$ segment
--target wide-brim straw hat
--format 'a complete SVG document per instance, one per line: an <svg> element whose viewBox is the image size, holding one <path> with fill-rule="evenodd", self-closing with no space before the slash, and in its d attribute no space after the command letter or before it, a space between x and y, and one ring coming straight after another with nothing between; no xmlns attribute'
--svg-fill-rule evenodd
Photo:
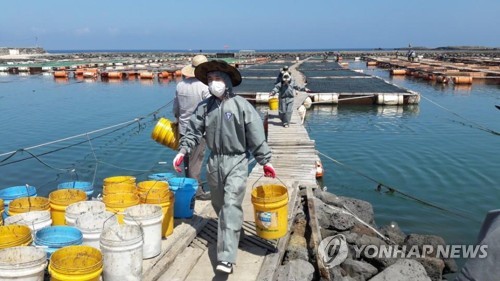
<svg viewBox="0 0 500 281"><path fill-rule="evenodd" d="M195 77L203 83L208 85L207 73L215 71L220 71L225 73L229 75L232 83L233 87L237 86L242 82L242 78L240 73L237 69L226 62L221 60L214 60L212 61L206 62L199 65L195 68Z"/></svg>
<svg viewBox="0 0 500 281"><path fill-rule="evenodd" d="M203 63L208 61L207 57L203 55L196 55L196 56L192 58L192 61L190 65L187 65L181 69L181 74L187 77L195 77L194 71L196 67L197 66Z"/></svg>

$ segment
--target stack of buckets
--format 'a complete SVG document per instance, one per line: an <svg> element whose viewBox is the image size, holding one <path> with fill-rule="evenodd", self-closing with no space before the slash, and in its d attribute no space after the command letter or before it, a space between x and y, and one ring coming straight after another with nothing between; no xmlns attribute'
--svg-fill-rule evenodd
<svg viewBox="0 0 500 281"><path fill-rule="evenodd" d="M0 250L0 280L6 280L40 281L44 279L44 275L47 264L47 260L46 255L43 249L27 246L18 246Z"/></svg>
<svg viewBox="0 0 500 281"><path fill-rule="evenodd" d="M252 190L251 198L254 208L254 215L257 235L260 237L268 240L281 238L287 233L288 221L288 194L287 189L284 185L268 184L258 186Z"/></svg>
<svg viewBox="0 0 500 281"><path fill-rule="evenodd" d="M87 200L87 195L84 191L77 189L61 189L52 191L49 195L52 223L54 225L66 225L65 214L66 209L70 204L78 202Z"/></svg>
<svg viewBox="0 0 500 281"><path fill-rule="evenodd" d="M170 178L168 181L170 188L175 194L174 217L177 218L192 218L194 212L195 200L195 195L198 188L198 183L196 179L192 178L178 177L180 178Z"/></svg>
<svg viewBox="0 0 500 281"><path fill-rule="evenodd" d="M140 199L141 203L146 204L154 204L160 206L162 210L163 218L162 224L162 228L161 232L163 237L167 238L166 237L172 234L174 227L174 209L177 204L174 204L175 200L174 193L170 191L168 183L163 181L144 181L137 184L138 192Z"/></svg>
<svg viewBox="0 0 500 281"><path fill-rule="evenodd" d="M37 196L36 188L35 187L26 185L27 186L16 186L10 187L3 189L0 190L0 197L3 201L4 207L4 211L2 215L4 220L8 215L8 207L11 201L17 198L24 197L32 197Z"/></svg>
<svg viewBox="0 0 500 281"><path fill-rule="evenodd" d="M179 137L178 133L177 124L172 122L165 118L160 118L160 119L155 126L152 132L151 136L153 140L174 150L177 150L179 145Z"/></svg>
<svg viewBox="0 0 500 281"><path fill-rule="evenodd" d="M137 205L141 202L137 194L136 183L136 178L131 176L112 176L104 179L103 188L103 201L106 207L106 210L111 212L116 213L119 223L122 224L124 223L123 218L123 213L126 208Z"/></svg>

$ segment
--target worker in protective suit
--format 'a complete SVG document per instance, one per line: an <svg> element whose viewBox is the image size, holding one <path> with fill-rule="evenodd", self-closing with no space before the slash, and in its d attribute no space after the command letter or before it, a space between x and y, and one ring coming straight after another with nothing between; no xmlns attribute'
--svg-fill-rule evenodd
<svg viewBox="0 0 500 281"><path fill-rule="evenodd" d="M296 86L293 80L292 81L291 73L287 71L288 72L284 72L279 82L275 84L275 86L271 92L271 96L273 96L277 93L279 93L279 118L281 119L283 127L289 127L290 121L292 115L293 109L293 103L295 94L295 90L305 90Z"/></svg>
<svg viewBox="0 0 500 281"><path fill-rule="evenodd" d="M270 162L271 158L271 152L265 138L262 120L252 105L243 98L234 94L233 88L241 83L241 75L237 69L222 61L210 61L198 65L195 69L195 77L208 86L212 96L200 103L192 114L187 132L180 140L179 152L173 160L173 167L179 171L185 155L198 145L201 139L205 138L207 146L211 150L207 165L207 181L212 193L211 201L218 218L217 255L218 263L215 270L226 273L231 273L235 262L243 219L242 202L244 198L248 173L248 159L249 153L253 155L257 163L263 166L265 176L276 177L275 171Z"/></svg>

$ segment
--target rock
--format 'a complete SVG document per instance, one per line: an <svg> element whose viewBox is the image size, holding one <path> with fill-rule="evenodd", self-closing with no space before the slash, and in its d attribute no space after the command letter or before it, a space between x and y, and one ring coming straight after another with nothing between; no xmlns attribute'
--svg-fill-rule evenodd
<svg viewBox="0 0 500 281"><path fill-rule="evenodd" d="M353 227L355 223L355 218L350 215L342 213L339 211L331 208L320 200L316 199L315 203L317 210L318 221L321 227L328 229L332 229L340 231L344 231L349 229Z"/></svg>
<svg viewBox="0 0 500 281"><path fill-rule="evenodd" d="M331 236L333 236L339 233L338 231L324 228L320 228L321 237L324 239L325 238Z"/></svg>
<svg viewBox="0 0 500 281"><path fill-rule="evenodd" d="M423 265L426 271L428 276L434 281L438 281L442 280L442 276L443 270L445 267L444 261L441 259L436 258L432 257L424 257L426 258L421 258L415 259Z"/></svg>
<svg viewBox="0 0 500 281"><path fill-rule="evenodd" d="M349 230L353 233L355 233L359 235L363 235L375 237L379 237L377 233L372 229L360 223L357 223Z"/></svg>
<svg viewBox="0 0 500 281"><path fill-rule="evenodd" d="M454 273L458 272L458 267L455 260L451 258L447 258L449 259L443 259L445 266L444 271L443 269L443 274Z"/></svg>
<svg viewBox="0 0 500 281"><path fill-rule="evenodd" d="M418 247L419 253L424 254L428 257L436 257L436 249L438 245L446 246L446 244L443 238L435 235L410 234L405 238L404 244L407 248L407 252L410 251L411 247L416 246ZM423 246L430 247L423 253Z"/></svg>
<svg viewBox="0 0 500 281"><path fill-rule="evenodd" d="M348 275L358 281L363 281L367 280L373 276L378 273L378 272L377 268L366 262L354 260L352 259L347 259L340 265Z"/></svg>
<svg viewBox="0 0 500 281"><path fill-rule="evenodd" d="M305 238L301 236L297 235L291 235L289 243L287 247L284 260L287 261L296 260L300 260L309 261L309 255L307 247L307 242Z"/></svg>
<svg viewBox="0 0 500 281"><path fill-rule="evenodd" d="M374 214L372 205L368 202L361 200L351 198L347 197L340 197L343 205L346 207L363 221L373 226L375 226Z"/></svg>
<svg viewBox="0 0 500 281"><path fill-rule="evenodd" d="M285 265L279 267L277 277L277 281L308 281L313 280L315 272L314 266L308 262L301 260L291 260Z"/></svg>
<svg viewBox="0 0 500 281"><path fill-rule="evenodd" d="M291 232L295 235L301 236L304 237L307 225L307 221L305 217L296 217L296 218L292 226L293 232Z"/></svg>
<svg viewBox="0 0 500 281"><path fill-rule="evenodd" d="M365 235L361 235L355 240L355 244L359 247L372 245L374 246L387 245L383 240L377 237L374 237Z"/></svg>
<svg viewBox="0 0 500 281"><path fill-rule="evenodd" d="M401 259L378 274L373 277L370 281L398 281L402 280L423 281L429 281L431 280L427 274L424 267L418 262L414 260L408 259Z"/></svg>
<svg viewBox="0 0 500 281"><path fill-rule="evenodd" d="M381 233L388 238L394 242L399 245L403 244L406 237L406 234L401 230L396 222L391 222L389 225L383 226L380 230Z"/></svg>

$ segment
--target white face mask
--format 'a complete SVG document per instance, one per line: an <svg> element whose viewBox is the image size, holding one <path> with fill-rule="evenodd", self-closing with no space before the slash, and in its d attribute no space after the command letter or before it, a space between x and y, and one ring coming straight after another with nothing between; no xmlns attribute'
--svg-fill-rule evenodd
<svg viewBox="0 0 500 281"><path fill-rule="evenodd" d="M210 93L215 96L220 98L224 93L226 89L225 83L222 81L210 81L208 85Z"/></svg>

